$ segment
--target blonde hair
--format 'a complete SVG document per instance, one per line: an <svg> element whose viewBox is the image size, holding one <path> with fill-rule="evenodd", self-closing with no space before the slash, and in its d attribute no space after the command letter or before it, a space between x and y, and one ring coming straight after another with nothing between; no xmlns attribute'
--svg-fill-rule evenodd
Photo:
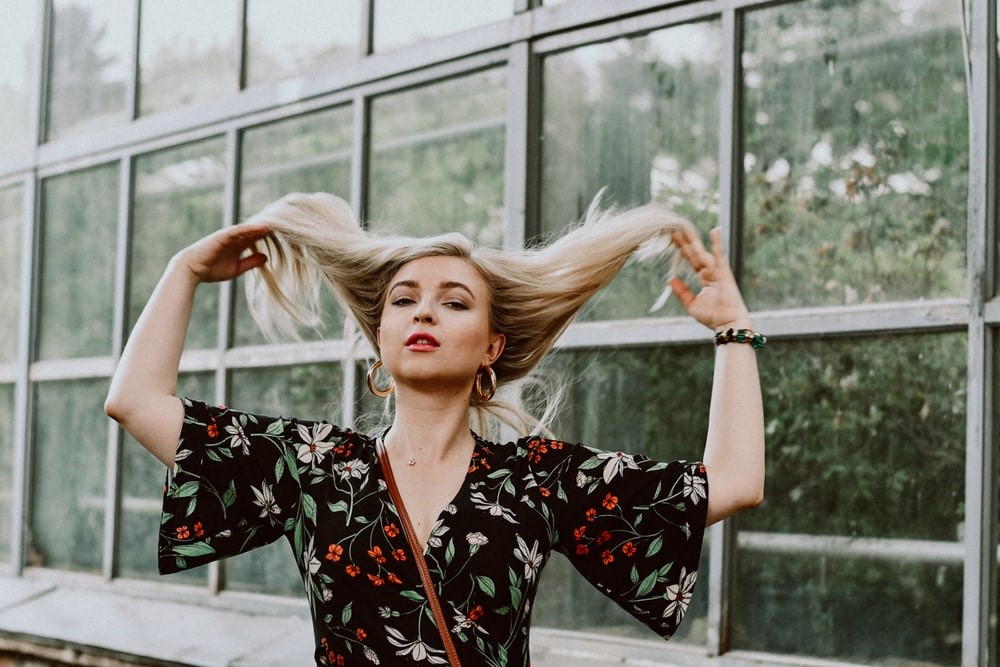
<svg viewBox="0 0 1000 667"><path fill-rule="evenodd" d="M526 378L548 352L582 306L597 292L609 284L630 259L661 256L669 252L671 232L690 224L663 207L648 205L618 213L601 209L598 196L582 223L552 242L537 248L510 251L476 246L462 234L450 233L423 239L366 231L358 224L348 203L328 193L293 193L269 205L246 222L266 223L272 232L262 243L268 261L261 269L250 273L247 288L251 311L265 333L273 337L276 328L295 336L296 324L317 325L319 290L325 282L377 352L376 335L389 282L405 263L427 256L451 256L466 259L482 274L490 292L490 329L506 335L505 349L493 366L500 386ZM516 406L497 401L483 402L470 396L471 417L482 426L490 417L517 428L546 426Z"/></svg>

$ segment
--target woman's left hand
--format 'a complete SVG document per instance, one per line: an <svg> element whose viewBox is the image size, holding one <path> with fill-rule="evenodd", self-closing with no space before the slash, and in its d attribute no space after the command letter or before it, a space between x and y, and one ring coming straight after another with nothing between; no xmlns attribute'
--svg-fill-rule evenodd
<svg viewBox="0 0 1000 667"><path fill-rule="evenodd" d="M672 234L672 241L685 260L692 268L701 284L701 289L695 294L681 278L673 277L668 282L673 292L690 315L696 320L714 331L719 331L730 327L739 328L750 328L749 313L724 252L720 228L713 229L710 234L712 248L710 252L704 245L693 227L687 227Z"/></svg>

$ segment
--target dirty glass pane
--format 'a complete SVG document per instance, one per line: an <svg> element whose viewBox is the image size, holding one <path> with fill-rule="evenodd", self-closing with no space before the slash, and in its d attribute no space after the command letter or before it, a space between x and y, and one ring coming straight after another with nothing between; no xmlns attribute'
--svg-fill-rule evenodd
<svg viewBox="0 0 1000 667"><path fill-rule="evenodd" d="M353 110L349 107L338 107L247 130L243 135L242 146L239 219L246 219L271 202L290 192L329 192L346 199L350 199L350 182ZM234 294L233 346L264 343L265 339L250 315L246 303L244 282L240 280ZM321 305L325 329L320 332L305 328L300 331L305 340L341 338L344 316L332 296L324 289Z"/></svg>
<svg viewBox="0 0 1000 667"><path fill-rule="evenodd" d="M44 219L41 232L40 273L37 346L36 354L39 360L110 355L112 350L115 251L117 232L119 172L117 163L46 179L42 185Z"/></svg>
<svg viewBox="0 0 1000 667"><path fill-rule="evenodd" d="M960 661L966 405L966 342L962 333L782 343L781 355L759 355L767 422L768 462L766 499L761 507L741 515L733 632L733 648L834 658L858 664L889 665L957 665Z"/></svg>
<svg viewBox="0 0 1000 667"><path fill-rule="evenodd" d="M0 189L0 236L4 241L0 246L0 364L13 362L16 358L18 339L18 325L21 282L20 278L21 232L23 216L23 191L20 186Z"/></svg>
<svg viewBox="0 0 1000 667"><path fill-rule="evenodd" d="M117 564L117 573L122 577L202 584L206 582L206 568L202 567L174 574L166 580L161 579L157 571L157 544L166 468L127 433L123 433L121 464L121 491ZM177 395L213 403L214 391L214 375L210 373L180 375L178 382Z"/></svg>
<svg viewBox="0 0 1000 667"><path fill-rule="evenodd" d="M342 372L339 363L274 368L235 370L230 374L230 403L234 408L263 415L293 417L304 419L326 420L335 424L339 423L341 412ZM228 589L301 597L304 588L297 567L296 558L286 540L282 539L267 546L227 560L225 564L225 582Z"/></svg>
<svg viewBox="0 0 1000 667"><path fill-rule="evenodd" d="M31 487L29 543L27 557L27 565L98 573L101 569L104 528L106 461L109 422L103 411L103 402L107 393L108 379L40 382L34 386L34 426L30 448L33 456Z"/></svg>
<svg viewBox="0 0 1000 667"><path fill-rule="evenodd" d="M6 2L3 8L3 19L0 23L0 60L4 65L0 70L0 98L3 102L0 106L0 135L4 138L0 144L0 159L28 151L36 143L32 133L31 106L38 84L39 71L36 59L37 27L40 7L35 2Z"/></svg>
<svg viewBox="0 0 1000 667"><path fill-rule="evenodd" d="M238 92L239 81L240 31L238 2L203 2L199 0L144 0L141 4L139 59L140 71L139 110L142 115L215 99Z"/></svg>
<svg viewBox="0 0 1000 667"><path fill-rule="evenodd" d="M543 136L541 202L541 233L548 238L561 232L567 225L581 219L594 197L605 187L608 201L625 208L656 201L667 204L705 231L718 224L718 143L721 36L718 20L672 27L638 37L586 46L548 57L544 60ZM630 266L580 314L582 319L616 319L681 313L680 306L672 299L662 311L648 312L665 287L666 268L661 261Z"/></svg>
<svg viewBox="0 0 1000 667"><path fill-rule="evenodd" d="M345 61L358 57L359 41L361 33L360 12L361 3L356 0L341 0L335 3L328 0L299 0L279 2L272 0L250 0L246 7L247 44L246 84L249 86L272 81L315 74Z"/></svg>
<svg viewBox="0 0 1000 667"><path fill-rule="evenodd" d="M509 17L513 12L513 0L480 0L476 3L465 0L412 0L408 2L400 2L392 0L375 0L373 13L374 23L374 51L379 52L452 33Z"/></svg>
<svg viewBox="0 0 1000 667"><path fill-rule="evenodd" d="M222 226L225 191L225 139L215 138L138 157L135 163L135 192L131 246L129 308L129 329L133 326L172 256L185 247ZM211 348L217 345L219 294L216 285L203 285L197 291L186 344L188 348Z"/></svg>
<svg viewBox="0 0 1000 667"><path fill-rule="evenodd" d="M703 455L714 353L710 345L694 347L658 347L557 353L547 360L544 375L569 384L553 433L560 439L583 442L593 447L645 454L657 460L700 460ZM535 625L651 639L657 637L586 582L562 556L551 559L544 572L533 613ZM696 593L683 623L672 641L706 642L708 551L707 543L701 561Z"/></svg>
<svg viewBox="0 0 1000 667"><path fill-rule="evenodd" d="M128 120L129 101L128 96L130 80L133 76L132 51L135 1L128 0L56 0L52 6L51 57L46 134L48 140L89 132Z"/></svg>
<svg viewBox="0 0 1000 667"><path fill-rule="evenodd" d="M13 471L14 473L13 449L15 409L15 386L11 384L0 384L0 562L10 562L10 546L12 541L14 526L11 521Z"/></svg>
<svg viewBox="0 0 1000 667"><path fill-rule="evenodd" d="M965 262L968 150L967 100L961 29L961 4L934 0L873 0L869 2L810 1L778 5L746 14L744 63L745 295L753 308L851 304L963 295L967 289Z"/></svg>
<svg viewBox="0 0 1000 667"><path fill-rule="evenodd" d="M371 225L416 236L426 236L453 231L460 232L484 245L501 246L504 229L503 193L506 105L506 77L504 69L496 69L373 99L371 114L372 142L368 218Z"/></svg>

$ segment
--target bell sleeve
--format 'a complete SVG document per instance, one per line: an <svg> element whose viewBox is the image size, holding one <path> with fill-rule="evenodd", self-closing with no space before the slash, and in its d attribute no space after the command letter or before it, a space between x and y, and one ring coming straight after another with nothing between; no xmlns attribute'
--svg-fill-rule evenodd
<svg viewBox="0 0 1000 667"><path fill-rule="evenodd" d="M542 498L550 508L557 536L556 547L591 584L656 633L668 640L674 634L689 606L695 586L707 515L708 484L704 464L681 461L661 463L640 455L604 451L537 438L528 443L529 457Z"/></svg>
<svg viewBox="0 0 1000 667"><path fill-rule="evenodd" d="M158 546L159 572L167 574L187 569L271 543L294 528L300 508L301 492L296 463L298 425L286 419L264 417L183 399L185 415L173 469L168 472L164 492Z"/></svg>

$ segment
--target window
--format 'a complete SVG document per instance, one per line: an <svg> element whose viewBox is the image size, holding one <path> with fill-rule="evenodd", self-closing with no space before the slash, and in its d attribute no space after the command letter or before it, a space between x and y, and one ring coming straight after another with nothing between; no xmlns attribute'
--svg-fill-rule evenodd
<svg viewBox="0 0 1000 667"><path fill-rule="evenodd" d="M0 62L6 64L0 70L0 97L5 101L0 107L0 136L4 137L0 144L0 159L7 158L28 150L35 145L35 138L32 134L34 127L31 117L32 102L35 96L33 91L38 75L34 46L38 33L38 7L35 2L8 3L4 10L4 19L0 24Z"/></svg>
<svg viewBox="0 0 1000 667"><path fill-rule="evenodd" d="M377 228L385 228L422 237L457 230L485 245L501 246L503 235L503 190L506 90L504 70L490 70L375 99L372 104L372 138L368 222Z"/></svg>
<svg viewBox="0 0 1000 667"><path fill-rule="evenodd" d="M52 40L46 138L50 140L74 134L90 133L99 128L126 121L130 107L129 84L132 76L131 59L135 3L131 0L113 0L109 2L58 0L52 6Z"/></svg>
<svg viewBox="0 0 1000 667"><path fill-rule="evenodd" d="M380 52L431 38L449 34L511 16L513 8L512 0L490 0L483 2L469 2L462 0L420 0L403 3L386 0L374 0L374 51Z"/></svg>
<svg viewBox="0 0 1000 667"><path fill-rule="evenodd" d="M11 493L14 469L13 450L15 415L15 385L16 373L13 369L17 356L20 295L20 243L23 214L22 207L23 195L22 188L17 186L0 189L0 238L7 240L0 248L0 562L8 562L10 554L10 547L14 528L11 522L12 500ZM11 372L4 372L5 367L10 368Z"/></svg>
<svg viewBox="0 0 1000 667"><path fill-rule="evenodd" d="M744 73L746 298L756 308L851 304L962 295L966 290L965 263L968 137L960 9L959 3L906 3L884 0L866 3L788 3L746 14Z"/></svg>

